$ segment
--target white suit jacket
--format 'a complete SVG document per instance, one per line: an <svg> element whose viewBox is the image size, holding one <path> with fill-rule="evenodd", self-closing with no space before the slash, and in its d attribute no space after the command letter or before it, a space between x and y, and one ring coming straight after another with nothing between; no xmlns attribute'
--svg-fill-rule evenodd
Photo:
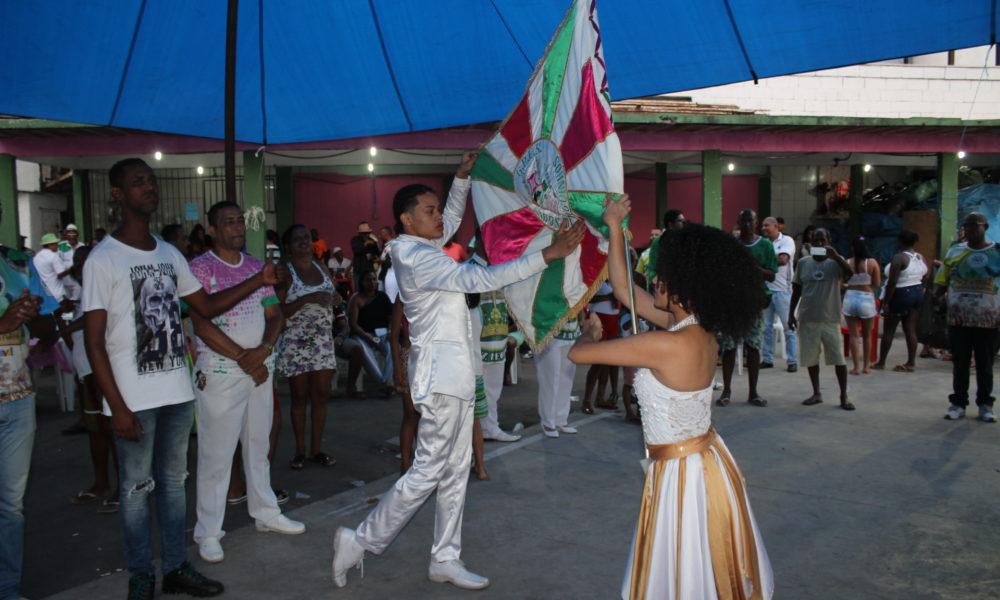
<svg viewBox="0 0 1000 600"><path fill-rule="evenodd" d="M527 278L545 269L545 263L541 250L503 264L485 267L470 263L457 263L441 249L458 229L465 210L470 184L469 180L455 178L443 213L444 235L434 240L404 234L395 239L391 247L392 262L409 326L411 344L409 367L411 393L414 403L428 398L433 394L444 394L472 401L475 393L474 360L479 354L479 339L472 339L472 324L464 293L488 292Z"/></svg>

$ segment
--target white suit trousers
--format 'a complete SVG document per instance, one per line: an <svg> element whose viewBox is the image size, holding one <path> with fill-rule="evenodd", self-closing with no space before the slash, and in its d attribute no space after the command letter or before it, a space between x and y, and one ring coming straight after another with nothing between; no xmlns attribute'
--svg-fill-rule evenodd
<svg viewBox="0 0 1000 600"><path fill-rule="evenodd" d="M500 431L498 419L498 402L503 390L504 368L504 361L497 362L483 363L483 378L488 407L488 416L480 418L483 435L488 438L496 436Z"/></svg>
<svg viewBox="0 0 1000 600"><path fill-rule="evenodd" d="M383 497L379 503L357 529L356 539L365 550L381 555L433 491L437 490L434 536L431 554L433 560L443 562L461 558L461 530L471 457L473 401L441 394L413 401L420 415L414 462L410 468Z"/></svg>
<svg viewBox="0 0 1000 600"><path fill-rule="evenodd" d="M242 442L242 454L247 490L248 511L251 517L266 523L281 514L270 481L270 465L267 458L269 447L269 436L273 418L273 389L270 376L265 383L255 387L250 376L206 373L205 390L195 388L198 416L197 522L194 531L195 540L212 537L221 538L226 533L222 530L234 453L238 442Z"/></svg>
<svg viewBox="0 0 1000 600"><path fill-rule="evenodd" d="M542 353L536 353L534 357L538 383L538 409L542 426L551 429L567 425L570 408L570 398L576 365L567 358L573 342L554 340Z"/></svg>

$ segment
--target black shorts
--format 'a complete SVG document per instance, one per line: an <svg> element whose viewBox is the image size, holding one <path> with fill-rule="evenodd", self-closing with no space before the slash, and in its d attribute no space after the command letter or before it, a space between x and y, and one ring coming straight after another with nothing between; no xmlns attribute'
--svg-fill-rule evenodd
<svg viewBox="0 0 1000 600"><path fill-rule="evenodd" d="M923 285L917 285L909 286L896 289L889 304L889 311L891 315L900 318L907 316L912 311L920 309L923 301L924 292Z"/></svg>

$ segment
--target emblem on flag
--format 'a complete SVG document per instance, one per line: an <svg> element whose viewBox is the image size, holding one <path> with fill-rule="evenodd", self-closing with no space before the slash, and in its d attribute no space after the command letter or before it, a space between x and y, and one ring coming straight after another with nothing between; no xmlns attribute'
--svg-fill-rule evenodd
<svg viewBox="0 0 1000 600"><path fill-rule="evenodd" d="M544 272L504 288L509 310L534 351L541 351L566 321L575 317L606 278L607 230L601 218L606 194L623 194L623 172L620 143L613 127L595 0L576 0L567 12L528 81L524 95L493 136L484 144L471 174L473 201L487 255L492 264L502 263L548 246L562 225L568 226L583 218L588 230L579 248L569 257L551 262Z"/></svg>

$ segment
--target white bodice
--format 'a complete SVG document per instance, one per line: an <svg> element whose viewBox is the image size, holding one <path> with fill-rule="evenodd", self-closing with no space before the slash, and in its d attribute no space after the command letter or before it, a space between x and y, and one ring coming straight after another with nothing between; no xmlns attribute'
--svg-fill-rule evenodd
<svg viewBox="0 0 1000 600"><path fill-rule="evenodd" d="M646 444L663 444L674 443L702 435L707 432L711 425L711 409L713 386L697 391L682 392L671 389L658 381L648 368L641 368L637 370L633 386L641 409L644 436ZM668 331L676 331L697 323L697 319L691 315L670 327Z"/></svg>
<svg viewBox="0 0 1000 600"><path fill-rule="evenodd" d="M682 392L676 391L660 383L647 368L637 369L634 386L641 410L644 437L647 444L665 444L677 442L702 435L707 432L711 425L712 386L696 391Z"/></svg>

